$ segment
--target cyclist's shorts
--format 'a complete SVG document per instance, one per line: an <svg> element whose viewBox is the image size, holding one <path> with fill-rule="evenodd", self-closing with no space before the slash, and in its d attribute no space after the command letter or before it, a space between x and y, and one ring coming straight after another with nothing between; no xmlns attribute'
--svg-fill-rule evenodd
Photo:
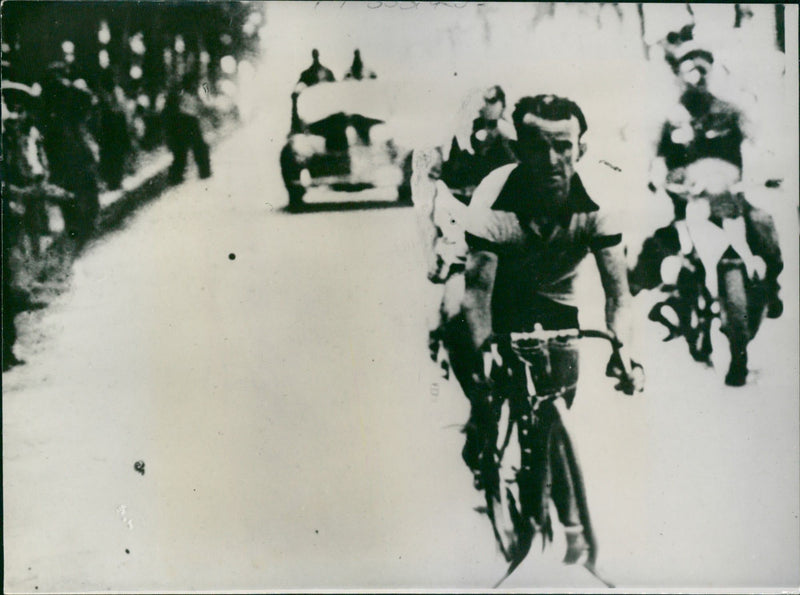
<svg viewBox="0 0 800 595"><path fill-rule="evenodd" d="M511 368L516 390L528 390L533 388L535 395L541 397L564 398L567 406L571 406L575 396L579 370L578 338L567 338L565 339L526 342L518 355L512 350L510 344L504 347L503 359ZM527 364L533 386L529 387L523 357Z"/></svg>

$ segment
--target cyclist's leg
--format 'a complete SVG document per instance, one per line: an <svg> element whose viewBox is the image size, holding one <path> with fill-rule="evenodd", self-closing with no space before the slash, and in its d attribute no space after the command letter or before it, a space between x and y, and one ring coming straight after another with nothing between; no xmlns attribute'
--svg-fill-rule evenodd
<svg viewBox="0 0 800 595"><path fill-rule="evenodd" d="M550 440L550 464L552 471L552 497L561 523L564 527L567 544L567 549L564 560L566 564L576 563L584 554L588 554L589 559L593 560L596 554L596 549L593 541L584 487L578 461L567 433L559 417L552 425Z"/></svg>
<svg viewBox="0 0 800 595"><path fill-rule="evenodd" d="M469 328L463 314L459 314L444 323L441 328L441 336L443 345L447 352L451 368L467 397L471 399L471 388L477 384L486 384L481 382L482 374L482 361L481 352L473 346Z"/></svg>
<svg viewBox="0 0 800 595"><path fill-rule="evenodd" d="M540 409L534 416L530 410L518 414L519 424L518 434L521 452L520 459L520 469L517 475L517 482L523 515L532 521L532 529L536 532L541 532L546 540L552 540L553 533L549 507L552 495L553 478L549 454L549 437L553 416L546 406L544 410Z"/></svg>
<svg viewBox="0 0 800 595"><path fill-rule="evenodd" d="M549 462L552 472L552 497L558 513L559 520L565 528L570 527L580 527L581 523L579 507L575 495L575 489L569 458L570 454L565 443L567 439L565 431L556 411L556 416L550 428L549 445Z"/></svg>
<svg viewBox="0 0 800 595"><path fill-rule="evenodd" d="M729 342L731 357L730 366L725 381L729 386L741 386L745 384L748 373L748 360L747 347L751 338L748 308L748 280L744 265L738 260L736 253L728 254L729 258L723 258L720 264L720 295L723 306L724 322L724 330Z"/></svg>
<svg viewBox="0 0 800 595"><path fill-rule="evenodd" d="M772 292L768 281L757 280L751 280L746 284L748 323L748 327L750 339L754 338L760 327L765 314L769 314L769 308L771 303L771 299L775 294Z"/></svg>
<svg viewBox="0 0 800 595"><path fill-rule="evenodd" d="M462 315L458 315L445 323L442 329L442 343L447 352L451 368L465 395L471 403L470 416L464 428L466 438L462 453L462 457L475 476L476 487L481 488L481 459L485 446L485 442L491 440L495 423L495 416L491 406L491 392L487 379L483 376L481 352L473 347L468 327Z"/></svg>
<svg viewBox="0 0 800 595"><path fill-rule="evenodd" d="M568 434L555 402L547 402L545 411L552 419L549 425L548 440L548 459L552 477L552 498L560 521L565 530L567 548L564 563L575 563L586 553L593 560L594 548L591 539L591 530L581 471ZM575 343L551 343L549 350L553 373L553 378L567 407L571 407L576 391L579 369L579 354Z"/></svg>
<svg viewBox="0 0 800 595"><path fill-rule="evenodd" d="M753 253L763 259L766 265L766 285L768 308L768 316L772 318L778 318L783 313L783 304L778 294L780 287L777 280L783 269L783 263L779 240L773 218L769 214L762 210L746 203L743 210L745 220L747 241Z"/></svg>

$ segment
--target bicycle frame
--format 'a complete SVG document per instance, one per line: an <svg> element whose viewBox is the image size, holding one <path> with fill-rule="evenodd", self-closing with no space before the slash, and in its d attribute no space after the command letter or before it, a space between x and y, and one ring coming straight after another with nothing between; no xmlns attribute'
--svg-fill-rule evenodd
<svg viewBox="0 0 800 595"><path fill-rule="evenodd" d="M613 353L621 360L624 374L629 377L632 371L623 343L612 332L592 329L564 329L547 331L540 329L530 332L512 332L507 335L511 343L512 348L517 355L526 365L526 369L533 364L521 357L526 345L530 345L536 342L556 342L587 338L596 338L608 341L612 348ZM529 385L531 396L535 395L535 386Z"/></svg>
<svg viewBox="0 0 800 595"><path fill-rule="evenodd" d="M663 285L662 288L668 295L652 307L649 318L666 326L671 331L665 342L682 335L688 344L690 354L696 361L710 364L710 356L712 351L711 332L713 320L720 317L719 303L715 301L707 287L705 266L694 253L680 255L681 262L678 276L674 284ZM662 310L665 306L671 308L677 317L677 326L665 317Z"/></svg>
<svg viewBox="0 0 800 595"><path fill-rule="evenodd" d="M499 547L510 564L506 578L526 557L536 535L541 533L544 539L552 539L552 528L548 511L552 468L550 449L552 431L560 434L559 442L566 450L567 474L571 477L569 495L578 507L586 544L587 561L583 564L595 575L596 544L592 532L581 474L570 441L554 403L559 397L572 398L577 382L577 354L576 341L585 338L597 338L607 340L623 364L624 373L630 375L630 365L619 339L611 332L588 329L570 329L551 331L538 329L532 332L521 332L495 336L492 352L487 354L488 378L494 378L492 392L482 413L485 430L481 470L487 509ZM516 363L501 361L497 345L502 343L509 347L523 368L525 376L523 393L521 379L509 381ZM559 362L570 361L575 360L566 372L557 370ZM565 381L566 385L556 389L557 384Z"/></svg>

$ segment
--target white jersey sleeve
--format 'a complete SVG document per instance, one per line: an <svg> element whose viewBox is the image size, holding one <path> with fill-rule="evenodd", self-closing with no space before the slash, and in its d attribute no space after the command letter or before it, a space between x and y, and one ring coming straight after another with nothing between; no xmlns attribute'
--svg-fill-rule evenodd
<svg viewBox="0 0 800 595"><path fill-rule="evenodd" d="M467 233L482 239L499 244L518 244L524 240L524 233L515 214L504 211L492 210L493 205L497 199L509 176L518 164L508 164L492 171L477 187L465 214L464 226Z"/></svg>

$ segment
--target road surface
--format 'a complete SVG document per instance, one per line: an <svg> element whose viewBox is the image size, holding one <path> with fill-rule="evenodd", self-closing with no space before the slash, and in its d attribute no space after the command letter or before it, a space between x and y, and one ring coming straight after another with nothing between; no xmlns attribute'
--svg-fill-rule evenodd
<svg viewBox="0 0 800 595"><path fill-rule="evenodd" d="M7 592L266 589L489 588L505 571L487 519L473 510L482 502L460 457L467 406L456 386L441 379L426 356L424 314L434 291L426 282L411 208L322 211L295 215L285 212L276 155L283 137L269 120L255 121L216 148L212 180L190 180L139 210L124 228L92 244L76 264L70 288L45 311L20 316L19 354L28 362L3 376L3 440L5 583ZM647 394L631 399L614 392L604 375L604 345L586 346L578 398L569 418L582 464L600 547L600 569L621 587L774 587L798 584L799 532L796 213L782 222L787 256L784 318L766 322L752 349L753 382L739 390L723 387L724 355L715 371L694 364L681 342L660 343L661 330L650 322L638 325L639 356L648 373ZM581 569L561 566L564 540L560 537L542 553L537 546L504 587L598 589L603 586ZM589 277L587 294L600 298ZM647 312L640 298L638 321Z"/></svg>

